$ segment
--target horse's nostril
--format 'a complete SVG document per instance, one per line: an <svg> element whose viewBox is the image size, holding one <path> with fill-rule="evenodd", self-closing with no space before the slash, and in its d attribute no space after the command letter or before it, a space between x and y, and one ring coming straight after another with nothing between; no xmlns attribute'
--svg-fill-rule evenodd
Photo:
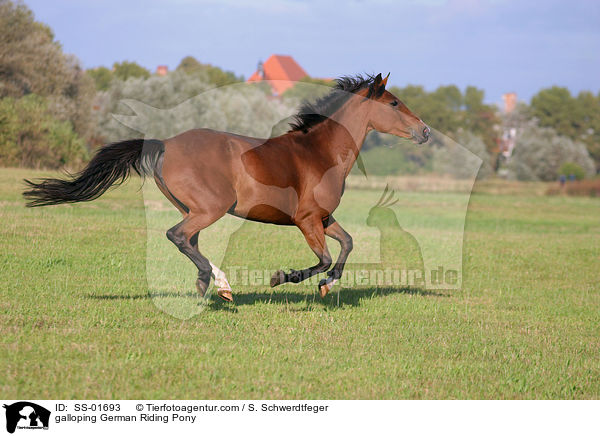
<svg viewBox="0 0 600 436"><path fill-rule="evenodd" d="M430 131L429 127L425 127L423 130L423 135L425 138L429 137L430 133Z"/></svg>

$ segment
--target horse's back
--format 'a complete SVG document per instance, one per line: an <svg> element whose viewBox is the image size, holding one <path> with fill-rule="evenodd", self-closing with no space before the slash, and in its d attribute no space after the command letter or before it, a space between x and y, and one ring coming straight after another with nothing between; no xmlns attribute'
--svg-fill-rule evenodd
<svg viewBox="0 0 600 436"><path fill-rule="evenodd" d="M190 209L206 207L206 203L230 203L228 207L235 201L235 193L233 187L235 168L234 162L239 160L239 156L244 150L252 147L252 138L244 138L226 133L207 129L193 129L185 132L164 141L165 147L162 170L162 177L168 190L179 200Z"/></svg>
<svg viewBox="0 0 600 436"><path fill-rule="evenodd" d="M288 136L266 139L260 139L206 129L195 129L165 140L165 149L162 172L166 187L175 197L190 209L204 209L209 205L223 209L241 217L280 224L291 224L306 182L302 175L307 175L311 160L301 152L307 148Z"/></svg>

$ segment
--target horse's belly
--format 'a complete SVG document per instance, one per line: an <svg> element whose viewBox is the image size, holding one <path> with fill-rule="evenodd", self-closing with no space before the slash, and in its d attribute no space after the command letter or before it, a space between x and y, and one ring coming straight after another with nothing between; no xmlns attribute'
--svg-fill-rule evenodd
<svg viewBox="0 0 600 436"><path fill-rule="evenodd" d="M249 208L242 206L238 207L238 205L228 212L231 214L249 220L280 225L294 225L292 218L288 213L284 212L276 207L264 204L257 204Z"/></svg>
<svg viewBox="0 0 600 436"><path fill-rule="evenodd" d="M255 221L286 225L294 224L292 218L296 213L298 206L298 195L295 189L289 186L284 188L271 185L263 185L250 178L246 178L243 183L239 183L236 192L237 200L235 206L228 213Z"/></svg>

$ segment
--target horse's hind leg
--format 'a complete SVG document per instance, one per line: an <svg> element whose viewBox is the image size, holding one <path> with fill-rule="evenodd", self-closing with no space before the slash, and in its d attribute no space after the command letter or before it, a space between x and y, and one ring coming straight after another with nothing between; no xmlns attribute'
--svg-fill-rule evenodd
<svg viewBox="0 0 600 436"><path fill-rule="evenodd" d="M211 262L209 261L212 276L214 277L215 283L218 289L218 295L223 299L230 302L234 300L233 299L231 291L231 287L224 272ZM198 238L199 232L190 238L190 242L193 248L199 253L198 242ZM197 287L202 296L204 296L206 289L201 287L197 281Z"/></svg>
<svg viewBox="0 0 600 436"><path fill-rule="evenodd" d="M168 239L176 245L180 251L192 261L198 269L198 273L197 286L199 291L203 296L210 282L211 268L209 261L194 247L190 241L193 236L198 234L198 229L193 225L193 221L186 218L175 226L168 230L166 234ZM197 236L194 238L197 240Z"/></svg>
<svg viewBox="0 0 600 436"><path fill-rule="evenodd" d="M325 235L326 235L336 240L340 243L341 249L339 256L333 268L328 273L328 277L320 281L319 285L319 289L322 296L326 295L337 281L341 277L348 257L353 248L353 241L351 236L337 223L333 217L330 217L325 228Z"/></svg>
<svg viewBox="0 0 600 436"><path fill-rule="evenodd" d="M289 274L279 270L273 275L270 282L271 288L287 282L298 283L320 273L327 271L331 265L332 259L326 244L323 224L321 218L317 216L311 216L301 222L297 223L305 238L308 244L315 254L319 259L319 263L312 267L302 270L292 270Z"/></svg>
<svg viewBox="0 0 600 436"><path fill-rule="evenodd" d="M215 275L215 282L219 288L219 296L227 301L232 301L231 289L223 273L210 263L207 258L200 253L197 247L198 233L225 214L217 215L197 214L190 210L190 213L178 224L167 231L167 238L177 246L181 252L187 256L196 266L198 270L197 286L200 293L204 295L209 285L211 274Z"/></svg>

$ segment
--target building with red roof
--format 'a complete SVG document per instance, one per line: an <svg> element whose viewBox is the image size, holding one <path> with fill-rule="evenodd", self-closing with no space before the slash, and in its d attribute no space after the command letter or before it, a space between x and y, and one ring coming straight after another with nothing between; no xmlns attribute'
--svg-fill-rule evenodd
<svg viewBox="0 0 600 436"><path fill-rule="evenodd" d="M286 55L272 55L264 62L259 62L258 68L250 77L246 82L253 82L265 80L271 80L270 85L274 95L280 95L288 89L294 86L294 82L299 80L308 76L304 69L290 56Z"/></svg>
<svg viewBox="0 0 600 436"><path fill-rule="evenodd" d="M156 74L159 76L166 76L168 73L168 66L164 65L159 65L158 67L157 65Z"/></svg>

